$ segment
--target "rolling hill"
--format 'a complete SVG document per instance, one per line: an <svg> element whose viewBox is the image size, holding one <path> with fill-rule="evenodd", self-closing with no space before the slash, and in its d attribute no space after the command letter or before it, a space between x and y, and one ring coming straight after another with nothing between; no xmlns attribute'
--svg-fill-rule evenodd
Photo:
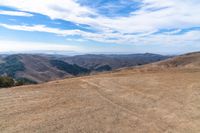
<svg viewBox="0 0 200 133"><path fill-rule="evenodd" d="M0 57L0 75L7 75L17 79L21 78L40 83L57 79L60 79L68 77L73 77L83 75L87 75L92 73L115 70L116 69L126 67L141 65L158 61L163 60L170 57L161 55L151 54L144 54L122 55L90 55L68 56L48 55L32 54L18 54L14 55L9 55L5 57Z"/></svg>
<svg viewBox="0 0 200 133"><path fill-rule="evenodd" d="M166 68L200 68L200 52L195 52L197 53L190 53L183 55L173 58L169 59L165 61L157 62L159 63L154 63L153 65Z"/></svg>
<svg viewBox="0 0 200 133"><path fill-rule="evenodd" d="M171 56L166 56L155 54L145 53L147 54L137 54L119 55L96 55L90 54L84 55L80 55L69 57L61 57L60 59L65 61L71 64L76 64L83 67L93 70L94 69L98 69L98 67L102 67L102 66L106 65L110 66L112 70L113 70L126 67L138 66L150 63L155 62L169 58Z"/></svg>
<svg viewBox="0 0 200 133"><path fill-rule="evenodd" d="M197 52L191 54L183 55L175 58L145 66L125 69L114 72L110 72L101 74L61 80L53 81L46 83L36 85L32 85L0 90L0 130L2 133L11 132L46 132L50 133L59 132L66 132L75 133L79 132L88 133L92 133L96 132L101 133L160 133L199 133L200 129L200 110L199 106L200 100L200 68L198 64L200 56ZM152 65L158 67L163 69L154 69Z"/></svg>

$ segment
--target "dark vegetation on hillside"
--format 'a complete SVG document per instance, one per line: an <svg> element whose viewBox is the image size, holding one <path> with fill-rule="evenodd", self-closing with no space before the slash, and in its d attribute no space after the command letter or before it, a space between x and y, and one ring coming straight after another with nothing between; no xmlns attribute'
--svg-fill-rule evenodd
<svg viewBox="0 0 200 133"><path fill-rule="evenodd" d="M24 64L20 61L20 57L16 55L10 55L12 56L8 56L3 59L4 61L4 62L0 64L0 88L10 87L24 85L32 84L36 84L36 82L26 78L22 78L16 77L16 73L20 71L24 71L25 69L25 68Z"/></svg>
<svg viewBox="0 0 200 133"><path fill-rule="evenodd" d="M77 76L77 75L88 74L90 73L90 70L79 66L75 64L72 65L67 63L63 61L57 60L51 60L50 62L52 66L53 66L72 75Z"/></svg>
<svg viewBox="0 0 200 133"><path fill-rule="evenodd" d="M9 56L4 59L5 61L4 63L0 64L0 75L6 75L11 77L15 77L16 72L20 71L24 71L25 69L24 64L20 61L18 56Z"/></svg>
<svg viewBox="0 0 200 133"><path fill-rule="evenodd" d="M144 53L146 54L133 54L115 55L96 55L94 54L80 55L68 57L61 57L57 60L62 60L70 64L75 64L85 68L90 69L92 68L94 70L105 65L109 65L112 69L109 70L113 70L118 69L125 67L130 67L135 66L142 65L159 61L164 60L168 58L170 58L170 56L164 56L156 54Z"/></svg>
<svg viewBox="0 0 200 133"><path fill-rule="evenodd" d="M110 71L126 67L130 67L142 65L170 58L169 56L165 56L154 54L147 53L145 54L141 54L119 55L98 55L90 54L86 55L68 56L49 55L37 54L26 54L4 55L0 55L0 76L7 76L12 77L15 81L19 81L18 85L25 84L31 84L36 82L39 83L50 81L57 79L63 79L63 78L79 76L83 75L87 75L91 73L101 72L106 71Z"/></svg>
<svg viewBox="0 0 200 133"><path fill-rule="evenodd" d="M94 69L95 71L100 72L107 71L111 71L113 69L108 65L102 65L104 66L100 66Z"/></svg>
<svg viewBox="0 0 200 133"><path fill-rule="evenodd" d="M0 88L7 87L11 87L15 85L15 80L14 82L13 78L7 77L0 77Z"/></svg>
<svg viewBox="0 0 200 133"><path fill-rule="evenodd" d="M15 85L17 86L26 85L33 84L37 84L37 82L31 80L26 78L17 78L16 81Z"/></svg>
<svg viewBox="0 0 200 133"><path fill-rule="evenodd" d="M1 76L0 79L0 88L4 88L17 86L26 85L32 84L36 84L36 82L30 80L25 78L14 79L10 77L6 76Z"/></svg>

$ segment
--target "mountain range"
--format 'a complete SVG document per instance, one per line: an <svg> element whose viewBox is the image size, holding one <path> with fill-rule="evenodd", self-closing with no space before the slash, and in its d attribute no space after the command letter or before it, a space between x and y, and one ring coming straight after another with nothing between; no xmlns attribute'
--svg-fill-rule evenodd
<svg viewBox="0 0 200 133"><path fill-rule="evenodd" d="M145 54L140 54L118 55L95 55L91 54L85 55L67 56L63 55L58 55L36 54L22 54L8 55L4 55L0 56L0 75L5 75L10 76L16 79L22 78L30 81L39 83L48 81L70 77L75 77L77 76L93 74L99 72L115 70L121 68L127 67L138 66L159 61L169 58L171 56L165 56L154 54L147 53Z"/></svg>

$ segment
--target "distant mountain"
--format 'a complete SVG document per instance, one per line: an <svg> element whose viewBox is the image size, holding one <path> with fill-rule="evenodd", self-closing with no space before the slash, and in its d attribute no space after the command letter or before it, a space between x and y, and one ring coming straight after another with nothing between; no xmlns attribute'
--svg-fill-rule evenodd
<svg viewBox="0 0 200 133"><path fill-rule="evenodd" d="M8 75L12 77L14 77L18 71L24 71L25 69L24 64L19 60L18 56L9 56L7 57L3 59L2 59L1 63L2 62L0 65L0 75Z"/></svg>
<svg viewBox="0 0 200 133"><path fill-rule="evenodd" d="M75 76L88 73L88 75L91 71L90 70L79 66L75 64L73 64L73 65L60 60L50 60L50 64L54 67L55 67L60 70L64 71L70 74Z"/></svg>
<svg viewBox="0 0 200 133"><path fill-rule="evenodd" d="M98 69L103 66L108 66L112 68L110 69L117 69L125 67L137 66L159 61L169 58L169 56L162 56L162 55L146 53L147 54L137 54L119 55L95 55L91 54L85 55L80 55L69 57L61 57L60 59L65 61L71 64L76 64L83 67L93 70Z"/></svg>
<svg viewBox="0 0 200 133"><path fill-rule="evenodd" d="M21 79L40 83L57 79L82 75L86 75L97 72L109 71L125 67L128 67L142 65L154 62L163 60L169 58L169 56L165 56L154 54L145 53L147 54L141 54L119 55L95 55L91 54L85 55L70 56L56 55L34 54L19 54L3 56L0 56L0 75L10 76L16 79Z"/></svg>
<svg viewBox="0 0 200 133"><path fill-rule="evenodd" d="M2 55L1 57L0 55L0 64L4 62L3 59Z"/></svg>

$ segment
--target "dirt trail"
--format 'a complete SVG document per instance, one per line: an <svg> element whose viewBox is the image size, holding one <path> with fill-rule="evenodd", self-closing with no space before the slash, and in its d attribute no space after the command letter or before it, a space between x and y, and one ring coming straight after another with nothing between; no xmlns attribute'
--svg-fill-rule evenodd
<svg viewBox="0 0 200 133"><path fill-rule="evenodd" d="M99 85L87 80L82 79L82 81L94 87L92 88L95 89L101 98L105 100L109 103L121 109L122 110L123 110L128 113L132 115L137 116L137 114L136 114L132 111L124 107L118 103L117 103L110 98L106 96L106 94L102 91L99 90L99 88L104 88L104 86Z"/></svg>

